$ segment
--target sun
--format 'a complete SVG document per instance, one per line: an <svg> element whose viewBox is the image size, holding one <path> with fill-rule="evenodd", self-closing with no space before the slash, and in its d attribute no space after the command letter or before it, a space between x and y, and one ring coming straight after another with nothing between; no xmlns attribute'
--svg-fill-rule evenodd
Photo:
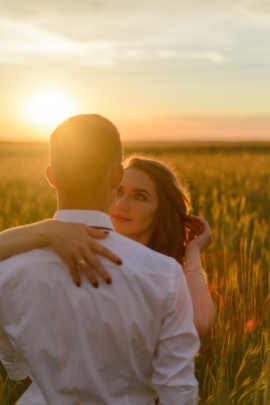
<svg viewBox="0 0 270 405"><path fill-rule="evenodd" d="M30 123L34 124L44 129L50 128L55 126L59 124L68 117L76 114L76 106L71 96L59 90L53 89L45 89L39 91L32 95L26 103L25 108L25 115L27 119Z"/></svg>

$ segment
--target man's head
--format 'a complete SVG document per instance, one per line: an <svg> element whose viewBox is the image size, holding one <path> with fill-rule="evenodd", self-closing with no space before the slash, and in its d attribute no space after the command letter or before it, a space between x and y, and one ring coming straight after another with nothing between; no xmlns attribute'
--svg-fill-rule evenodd
<svg viewBox="0 0 270 405"><path fill-rule="evenodd" d="M65 121L56 128L52 134L50 142L51 152L51 164L47 169L47 173L49 180L57 190L59 195L70 200L74 198L93 198L96 192L98 195L103 187L110 189L115 188L121 180L121 171L122 149L119 132L116 128L110 121L103 117L95 114L86 114L72 117Z"/></svg>

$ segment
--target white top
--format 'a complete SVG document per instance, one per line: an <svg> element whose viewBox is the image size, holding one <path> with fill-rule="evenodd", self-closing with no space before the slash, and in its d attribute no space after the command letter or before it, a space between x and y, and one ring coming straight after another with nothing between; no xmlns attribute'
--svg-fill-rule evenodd
<svg viewBox="0 0 270 405"><path fill-rule="evenodd" d="M56 253L48 248L34 250L11 258L0 263L0 357L10 377L17 380L26 378L28 372L43 393L46 405L150 405L158 392L161 405L197 405L197 382L194 376L194 357L199 347L199 339L193 323L192 303L181 266L173 259L153 251L140 244L111 231L109 237L99 241L122 258L123 266L117 266L104 257L100 257L113 279L112 285L107 285L100 279L100 287L96 290L82 275L83 285L79 288L74 285L66 265ZM101 212L82 210L63 210L56 213L55 218L62 221L77 222L113 229L109 216Z"/></svg>

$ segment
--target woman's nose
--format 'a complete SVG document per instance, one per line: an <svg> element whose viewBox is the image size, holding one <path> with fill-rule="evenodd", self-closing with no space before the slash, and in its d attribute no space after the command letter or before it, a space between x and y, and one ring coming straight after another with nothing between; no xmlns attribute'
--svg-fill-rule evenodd
<svg viewBox="0 0 270 405"><path fill-rule="evenodd" d="M128 211L128 200L127 196L124 195L119 198L117 198L115 203L117 207L126 211L127 209Z"/></svg>

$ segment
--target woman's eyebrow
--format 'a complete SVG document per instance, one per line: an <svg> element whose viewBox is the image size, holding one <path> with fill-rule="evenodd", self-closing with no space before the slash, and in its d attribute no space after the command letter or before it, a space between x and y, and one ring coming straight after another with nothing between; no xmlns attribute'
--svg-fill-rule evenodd
<svg viewBox="0 0 270 405"><path fill-rule="evenodd" d="M152 195L145 189L134 189L131 191L136 192L142 192L148 194L150 196Z"/></svg>

